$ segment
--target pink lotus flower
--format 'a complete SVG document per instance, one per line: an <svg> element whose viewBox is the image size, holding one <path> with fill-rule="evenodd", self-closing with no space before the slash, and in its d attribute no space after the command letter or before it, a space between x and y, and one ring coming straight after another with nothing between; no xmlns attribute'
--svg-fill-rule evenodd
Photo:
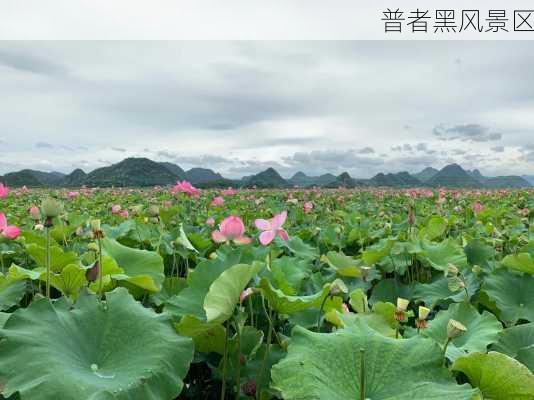
<svg viewBox="0 0 534 400"><path fill-rule="evenodd" d="M222 197L218 196L214 198L211 203L212 206L222 206L224 203L224 199Z"/></svg>
<svg viewBox="0 0 534 400"><path fill-rule="evenodd" d="M37 206L33 205L28 211L32 219L36 221L40 219L41 215L40 210Z"/></svg>
<svg viewBox="0 0 534 400"><path fill-rule="evenodd" d="M342 309L344 314L349 314L350 312L348 305L346 303L342 303Z"/></svg>
<svg viewBox="0 0 534 400"><path fill-rule="evenodd" d="M472 207L473 212L476 214L480 213L483 209L483 205L479 202L477 202L473 204Z"/></svg>
<svg viewBox="0 0 534 400"><path fill-rule="evenodd" d="M120 210L119 215L124 218L128 218L129 216L129 214L128 209L127 211L126 209L121 211Z"/></svg>
<svg viewBox="0 0 534 400"><path fill-rule="evenodd" d="M68 198L72 199L77 197L81 194L77 191L71 191L69 192L68 193Z"/></svg>
<svg viewBox="0 0 534 400"><path fill-rule="evenodd" d="M2 199L7 197L9 193L9 190L7 186L4 186L4 184L0 183L0 198L2 198Z"/></svg>
<svg viewBox="0 0 534 400"><path fill-rule="evenodd" d="M227 189L222 191L222 194L225 196L231 196L236 194L237 192L238 191L230 187Z"/></svg>
<svg viewBox="0 0 534 400"><path fill-rule="evenodd" d="M290 239L287 233L282 227L287 217L287 211L283 211L282 213L276 215L268 221L264 219L255 219L255 225L258 229L262 231L259 238L261 244L265 246L269 244L278 236L285 241Z"/></svg>
<svg viewBox="0 0 534 400"><path fill-rule="evenodd" d="M208 226L214 226L215 222L214 218L212 217L208 217L205 222Z"/></svg>
<svg viewBox="0 0 534 400"><path fill-rule="evenodd" d="M113 204L111 208L111 212L114 214L119 214L121 211L122 207L120 205L116 204Z"/></svg>
<svg viewBox="0 0 534 400"><path fill-rule="evenodd" d="M305 213L309 213L313 210L313 206L314 207L312 202L305 202L303 206L304 211Z"/></svg>
<svg viewBox="0 0 534 400"><path fill-rule="evenodd" d="M211 236L214 242L219 243L226 243L232 241L237 244L249 244L252 240L251 238L244 236L245 228L244 224L240 217L236 216L229 216L223 220L219 226L219 230L213 231Z"/></svg>
<svg viewBox="0 0 534 400"><path fill-rule="evenodd" d="M184 180L185 181L180 182L176 182L178 183L171 189L171 194L184 193L191 197L195 197L200 195L200 190L196 188L190 183L189 182Z"/></svg>
<svg viewBox="0 0 534 400"><path fill-rule="evenodd" d="M13 240L17 238L20 234L21 233L20 229L16 226L12 225L7 225L7 220L4 213L0 213L0 236L1 236L9 240Z"/></svg>
<svg viewBox="0 0 534 400"><path fill-rule="evenodd" d="M248 298L248 297L254 293L254 291L252 288L248 288L241 292L240 297L240 302L242 302Z"/></svg>

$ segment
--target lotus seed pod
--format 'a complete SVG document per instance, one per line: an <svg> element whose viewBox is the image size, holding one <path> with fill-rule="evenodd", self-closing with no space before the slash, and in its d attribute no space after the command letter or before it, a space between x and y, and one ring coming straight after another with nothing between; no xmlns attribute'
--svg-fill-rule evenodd
<svg viewBox="0 0 534 400"><path fill-rule="evenodd" d="M47 218L54 218L58 216L60 214L61 210L61 204L55 199L51 198L47 198L42 202L41 207L42 214Z"/></svg>
<svg viewBox="0 0 534 400"><path fill-rule="evenodd" d="M447 334L448 338L452 339L457 337L466 332L467 328L461 323L453 319L448 320L447 329Z"/></svg>
<svg viewBox="0 0 534 400"><path fill-rule="evenodd" d="M397 298L397 310L400 311L406 311L410 302L409 300L402 298L398 297L400 298Z"/></svg>
<svg viewBox="0 0 534 400"><path fill-rule="evenodd" d="M212 259L212 260L217 258L218 257L216 253L215 252L211 252L213 253L210 253L209 258Z"/></svg>
<svg viewBox="0 0 534 400"><path fill-rule="evenodd" d="M93 232L99 232L101 229L101 221L98 219L93 219L95 220L91 220L91 228Z"/></svg>
<svg viewBox="0 0 534 400"><path fill-rule="evenodd" d="M418 312L418 316L420 320L426 320L430 312L430 309L426 307L422 306L419 306Z"/></svg>

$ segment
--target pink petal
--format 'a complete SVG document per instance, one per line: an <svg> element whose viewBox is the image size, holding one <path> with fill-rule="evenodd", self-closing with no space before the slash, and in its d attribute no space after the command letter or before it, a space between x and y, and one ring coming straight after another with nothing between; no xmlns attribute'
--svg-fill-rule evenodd
<svg viewBox="0 0 534 400"><path fill-rule="evenodd" d="M256 219L255 222L255 226L260 230L264 231L271 230L271 223L268 221L264 219Z"/></svg>
<svg viewBox="0 0 534 400"><path fill-rule="evenodd" d="M227 239L220 231L216 230L217 231L213 231L211 235L213 241L217 243L222 243L227 241Z"/></svg>
<svg viewBox="0 0 534 400"><path fill-rule="evenodd" d="M285 241L289 240L289 237L287 233L284 229L279 229L277 232L278 236L283 240Z"/></svg>
<svg viewBox="0 0 534 400"><path fill-rule="evenodd" d="M280 228L284 223L286 221L287 215L287 211L283 211L282 213L276 215L272 218L271 223L272 229L276 230Z"/></svg>
<svg viewBox="0 0 534 400"><path fill-rule="evenodd" d="M7 226L7 220L4 213L0 213L0 230L1 230Z"/></svg>
<svg viewBox="0 0 534 400"><path fill-rule="evenodd" d="M244 245L248 244L252 242L252 238L244 236L239 236L233 240L234 242L235 243L239 245Z"/></svg>
<svg viewBox="0 0 534 400"><path fill-rule="evenodd" d="M10 240L14 240L15 239L19 236L21 232L19 228L15 226L6 226L2 231L2 236Z"/></svg>
<svg viewBox="0 0 534 400"><path fill-rule="evenodd" d="M259 237L260 243L265 246L269 244L274 240L275 236L275 231L271 230L269 230L261 233Z"/></svg>

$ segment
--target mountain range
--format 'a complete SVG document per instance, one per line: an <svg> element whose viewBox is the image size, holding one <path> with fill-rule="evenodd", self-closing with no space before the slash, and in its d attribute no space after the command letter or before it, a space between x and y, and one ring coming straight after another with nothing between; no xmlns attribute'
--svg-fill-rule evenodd
<svg viewBox="0 0 534 400"><path fill-rule="evenodd" d="M217 187L255 187L259 188L322 187L332 188L343 187L351 188L356 187L438 187L461 188L526 188L534 186L534 176L507 176L487 177L482 175L478 169L464 170L459 164L450 164L440 170L428 167L417 173L411 174L405 171L396 173L380 173L369 179L354 179L346 172L339 175L325 174L318 176L309 176L302 172L297 172L290 179L285 179L272 167L257 174L239 179L228 179L213 170L204 168L193 168L186 171L179 166L169 162L158 162L145 158L126 158L120 162L106 167L98 168L88 173L80 169L76 169L69 174L57 172L46 172L29 169L8 173L0 177L0 181L12 187L78 187L84 185L91 187L142 187L160 185L171 185L180 180L187 180L200 188Z"/></svg>

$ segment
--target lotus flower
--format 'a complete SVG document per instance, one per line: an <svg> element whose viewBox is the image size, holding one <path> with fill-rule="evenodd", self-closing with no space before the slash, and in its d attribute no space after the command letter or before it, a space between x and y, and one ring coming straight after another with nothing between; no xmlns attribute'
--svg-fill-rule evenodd
<svg viewBox="0 0 534 400"><path fill-rule="evenodd" d="M72 199L78 197L80 194L80 192L76 191L69 191L67 195L68 197L68 198Z"/></svg>
<svg viewBox="0 0 534 400"><path fill-rule="evenodd" d="M121 211L120 210L119 215L124 218L128 218L129 216L129 214L128 209L127 211L126 209Z"/></svg>
<svg viewBox="0 0 534 400"><path fill-rule="evenodd" d="M171 194L184 193L191 197L195 197L200 195L200 190L196 188L190 183L189 182L184 180L185 181L180 182L176 182L178 183L171 189Z"/></svg>
<svg viewBox="0 0 534 400"><path fill-rule="evenodd" d="M208 217L205 222L207 226L213 226L215 223L215 221L213 217Z"/></svg>
<svg viewBox="0 0 534 400"><path fill-rule="evenodd" d="M214 198L211 203L212 206L222 206L224 203L224 199L220 196L218 196Z"/></svg>
<svg viewBox="0 0 534 400"><path fill-rule="evenodd" d="M41 215L40 209L37 206L33 205L28 211L31 217L34 221L38 221L40 219Z"/></svg>
<svg viewBox="0 0 534 400"><path fill-rule="evenodd" d="M0 198L2 198L2 199L7 197L9 193L9 190L7 186L4 186L4 184L0 183Z"/></svg>
<svg viewBox="0 0 534 400"><path fill-rule="evenodd" d="M16 226L11 225L7 225L7 220L4 213L0 213L0 236L1 236L9 240L13 240L17 238L20 234L20 229Z"/></svg>
<svg viewBox="0 0 534 400"><path fill-rule="evenodd" d="M287 211L283 211L282 213L276 215L268 221L264 219L255 219L255 225L258 229L262 231L259 238L261 244L265 246L269 244L274 240L276 236L280 237L283 241L289 240L289 237L287 233L282 227L287 217Z"/></svg>
<svg viewBox="0 0 534 400"><path fill-rule="evenodd" d="M122 207L120 205L116 204L114 204L113 206L112 204L111 210L112 214L119 214L121 211Z"/></svg>
<svg viewBox="0 0 534 400"><path fill-rule="evenodd" d="M240 302L244 302L248 297L254 293L253 289L252 288L248 288L241 292L240 297Z"/></svg>
<svg viewBox="0 0 534 400"><path fill-rule="evenodd" d="M305 213L310 213L313 209L313 203L308 201L304 203L303 208Z"/></svg>
<svg viewBox="0 0 534 400"><path fill-rule="evenodd" d="M481 203L479 202L477 202L473 204L472 207L473 212L476 214L480 213L483 209L483 207Z"/></svg>
<svg viewBox="0 0 534 400"><path fill-rule="evenodd" d="M213 241L217 243L225 243L232 241L237 244L249 244L252 240L251 238L244 236L245 228L244 224L240 217L236 216L229 216L223 220L219 226L219 230L213 231L212 236Z"/></svg>

